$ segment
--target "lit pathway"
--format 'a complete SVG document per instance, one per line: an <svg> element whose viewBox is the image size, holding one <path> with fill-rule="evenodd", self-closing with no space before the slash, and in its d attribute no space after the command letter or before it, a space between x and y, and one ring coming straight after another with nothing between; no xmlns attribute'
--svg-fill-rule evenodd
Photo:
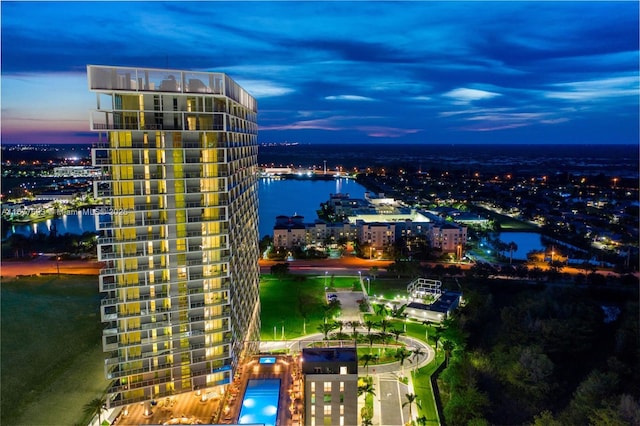
<svg viewBox="0 0 640 426"><path fill-rule="evenodd" d="M368 370L374 381L374 387L376 395L374 399L374 416L372 420L373 425L388 426L405 425L405 418L409 422L409 414L408 407L403 407L405 393L414 393L411 375L411 370L423 367L432 361L435 357L434 349L422 341L408 337L400 337L399 341L405 344L408 349L419 348L426 354L417 359L409 357L404 365L404 374L409 380L407 386L398 380L402 370L399 361L380 365L370 364ZM264 341L260 343L260 351L265 352L287 349L291 352L299 352L310 343L323 341L323 334L317 333L286 341ZM358 332L362 335L366 335L366 328L357 328ZM365 367L359 367L359 375L366 375ZM360 404L363 404L363 398L359 398ZM331 344L331 339L326 343Z"/></svg>

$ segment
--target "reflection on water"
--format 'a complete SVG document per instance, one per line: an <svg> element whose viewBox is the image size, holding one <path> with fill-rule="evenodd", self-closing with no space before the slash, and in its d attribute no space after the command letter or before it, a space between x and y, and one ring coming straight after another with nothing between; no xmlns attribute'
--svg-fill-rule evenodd
<svg viewBox="0 0 640 426"><path fill-rule="evenodd" d="M502 232L498 235L500 240L506 243L515 242L517 246L517 250L513 252L513 259L520 260L527 260L527 254L532 251L541 251L545 249L542 240L541 234L533 232Z"/></svg>
<svg viewBox="0 0 640 426"><path fill-rule="evenodd" d="M259 204L259 234L261 238L266 235L272 235L276 217L280 215L291 216L295 214L305 217L305 223L313 223L317 218L317 211L320 207L320 203L327 201L331 193L348 193L351 198L364 198L365 188L352 179L316 180L275 180L266 178L259 180L258 188Z"/></svg>
<svg viewBox="0 0 640 426"><path fill-rule="evenodd" d="M305 222L312 222L317 219L317 211L321 203L327 201L331 193L348 193L353 198L364 198L365 188L352 179L315 180L285 180L259 179L258 187L259 207L259 236L272 235L275 218L280 215L285 215L289 216L297 214L305 217ZM85 232L95 232L97 228L95 215L83 214L67 215L57 218L31 224L18 224L12 225L8 234L16 233L28 236L38 233L49 235L54 225L58 235L62 235L66 233L81 234Z"/></svg>
<svg viewBox="0 0 640 426"><path fill-rule="evenodd" d="M93 215L84 213L66 215L52 219L48 219L42 222L23 224L12 224L7 235L16 234L20 234L28 237L34 234L41 233L48 236L54 228L58 235L62 235L66 233L81 235L85 232L95 232L97 228L96 221L97 218ZM101 218L106 215L100 215Z"/></svg>

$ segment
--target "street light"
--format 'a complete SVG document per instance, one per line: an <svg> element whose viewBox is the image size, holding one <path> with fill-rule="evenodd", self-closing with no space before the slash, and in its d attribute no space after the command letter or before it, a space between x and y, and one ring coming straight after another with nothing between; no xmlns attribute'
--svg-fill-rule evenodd
<svg viewBox="0 0 640 426"><path fill-rule="evenodd" d="M368 282L367 292L367 295L370 295L370 279L369 277L366 278Z"/></svg>
<svg viewBox="0 0 640 426"><path fill-rule="evenodd" d="M326 291L327 285L327 279L328 271L325 271L324 286Z"/></svg>
<svg viewBox="0 0 640 426"><path fill-rule="evenodd" d="M57 259L57 274L59 277L60 273L60 269L59 264L61 258L59 257L61 256L57 256L56 261Z"/></svg>

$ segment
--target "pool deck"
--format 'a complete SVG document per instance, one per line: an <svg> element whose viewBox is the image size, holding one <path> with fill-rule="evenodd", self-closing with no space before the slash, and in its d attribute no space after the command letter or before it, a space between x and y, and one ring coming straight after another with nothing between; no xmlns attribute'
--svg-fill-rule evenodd
<svg viewBox="0 0 640 426"><path fill-rule="evenodd" d="M297 360L290 356L278 355L276 364L259 364L259 356L255 356L244 365L229 388L227 404L223 410L224 413L219 420L219 424L237 424L242 406L242 402L249 379L280 379L280 390L277 419L277 426L298 426L302 424L303 403L301 373Z"/></svg>
<svg viewBox="0 0 640 426"><path fill-rule="evenodd" d="M113 424L118 426L129 425L152 425L175 424L211 424L215 413L217 412L220 402L219 398L202 401L200 396L196 395L195 391L166 398L159 399L157 405L152 407L152 413L149 417L144 415L144 403L136 404L132 404L127 407L128 412L125 416L124 409L119 415Z"/></svg>
<svg viewBox="0 0 640 426"><path fill-rule="evenodd" d="M260 356L256 356L247 361L237 374L224 396L203 401L201 396L197 395L196 391L159 399L156 405L151 406L151 415L144 415L146 403L132 404L121 410L112 424L120 426L129 425L197 424L237 424L241 410L243 397L249 380L254 379L280 379L280 387L277 418L277 426L299 426L303 424L302 417L304 411L302 389L302 376L297 358L286 355L277 355L275 364L259 364ZM219 419L216 418L221 409L222 414Z"/></svg>

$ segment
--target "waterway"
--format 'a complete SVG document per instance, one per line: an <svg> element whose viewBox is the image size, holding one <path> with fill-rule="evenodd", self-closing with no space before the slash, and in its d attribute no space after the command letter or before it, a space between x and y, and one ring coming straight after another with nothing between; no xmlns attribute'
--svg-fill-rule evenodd
<svg viewBox="0 0 640 426"><path fill-rule="evenodd" d="M317 211L320 207L320 203L327 201L331 193L347 193L353 198L364 198L365 188L352 179L313 180L309 179L281 179L281 180L261 178L258 182L259 212L259 234L261 238L267 235L271 235L276 217L280 215L291 216L297 214L305 217L305 222L314 222L317 218ZM94 232L97 228L95 215L80 213L30 224L17 224L12 226L8 234L17 233L27 236L40 232L48 236L54 225L59 236L66 233L81 234L85 232Z"/></svg>
<svg viewBox="0 0 640 426"><path fill-rule="evenodd" d="M534 232L502 232L498 235L500 240L506 243L514 242L517 246L517 250L513 251L513 259L522 260L527 260L527 254L532 251L541 251L545 250L545 246L542 241L542 235Z"/></svg>

